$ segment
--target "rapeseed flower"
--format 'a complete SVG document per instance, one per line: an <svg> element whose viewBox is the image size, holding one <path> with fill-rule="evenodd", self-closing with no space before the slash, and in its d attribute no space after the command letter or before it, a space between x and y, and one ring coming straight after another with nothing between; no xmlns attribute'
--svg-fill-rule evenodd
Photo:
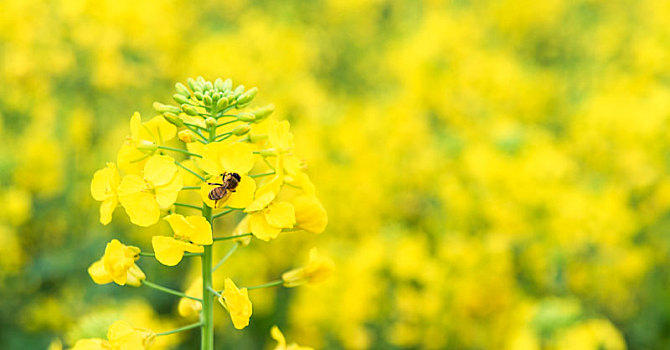
<svg viewBox="0 0 670 350"><path fill-rule="evenodd" d="M131 174L124 176L118 188L118 192L119 200L124 207L132 223L141 226L148 226L152 225L158 221L160 214L160 210L169 208L176 200L178 193L182 187L182 177L174 163L174 159L168 156L154 155L147 160L142 175Z"/></svg>
<svg viewBox="0 0 670 350"><path fill-rule="evenodd" d="M292 201L295 211L296 223L297 227L303 230L314 233L320 233L324 231L328 222L327 214L323 206L316 196L312 195L301 195L294 198Z"/></svg>
<svg viewBox="0 0 670 350"><path fill-rule="evenodd" d="M203 201L209 206L219 208L226 206L237 208L244 208L252 202L256 188L256 182L250 177L246 175L254 165L254 156L252 150L247 144L239 143L215 142L205 145L195 144L190 148L199 151L202 155L202 159L198 159L197 162L202 169L211 176L208 181L202 184L200 193ZM218 201L210 200L209 195L210 191L220 185L211 185L208 183L222 183L224 173L237 173L241 178L238 185L235 190L226 197Z"/></svg>
<svg viewBox="0 0 670 350"><path fill-rule="evenodd" d="M287 344L284 336L277 326L273 326L271 330L271 335L274 340L278 343L274 349L275 350L314 350L310 347L301 346L295 343Z"/></svg>
<svg viewBox="0 0 670 350"><path fill-rule="evenodd" d="M112 239L106 246L104 256L99 260L93 263L88 269L89 274L96 284L106 284L112 281L120 285L128 284L132 286L139 286L146 277L140 268L135 263L139 258L140 249L133 246L126 246L116 239Z"/></svg>
<svg viewBox="0 0 670 350"><path fill-rule="evenodd" d="M142 123L140 114L136 111L131 118L130 123L130 134L125 141L118 153L117 158L117 163L120 169L129 173L138 173L142 170L145 160L155 152L156 146L170 140L175 137L177 130L175 126L168 122L161 116L156 116L147 122Z"/></svg>
<svg viewBox="0 0 670 350"><path fill-rule="evenodd" d="M131 326L128 322L122 321L116 321L109 327L107 335L107 340L96 338L84 339L78 340L72 350L144 350L149 348L153 342L156 335L150 330L135 328Z"/></svg>
<svg viewBox="0 0 670 350"><path fill-rule="evenodd" d="M104 225L111 223L112 214L118 203L117 189L120 182L120 175L114 163L107 163L107 167L100 170L96 171L90 186L91 193L94 199L98 201L102 201L100 208L100 222Z"/></svg>
<svg viewBox="0 0 670 350"><path fill-rule="evenodd" d="M309 255L309 260L306 266L294 269L287 272L282 275L282 279L285 287L295 287L307 283L317 283L326 280L332 273L334 269L334 262L329 258L318 254L317 248L311 248Z"/></svg>
<svg viewBox="0 0 670 350"><path fill-rule="evenodd" d="M224 283L224 290L218 301L228 310L235 329L244 329L249 323L249 319L252 314L252 304L248 296L248 292L247 288L238 289L234 282L229 278L227 278Z"/></svg>
<svg viewBox="0 0 670 350"><path fill-rule="evenodd" d="M251 231L256 238L266 241L276 238L283 228L292 228L296 222L295 208L288 202L279 202L277 203L271 203L265 208L261 210L249 213L250 219L249 224Z"/></svg>

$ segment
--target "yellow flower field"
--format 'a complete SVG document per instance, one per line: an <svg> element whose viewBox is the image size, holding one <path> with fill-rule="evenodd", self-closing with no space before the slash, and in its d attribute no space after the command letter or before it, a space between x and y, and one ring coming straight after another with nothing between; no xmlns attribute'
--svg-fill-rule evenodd
<svg viewBox="0 0 670 350"><path fill-rule="evenodd" d="M0 2L0 197L0 349L200 349L206 333L218 349L435 349L578 350L667 349L670 345L670 71L670 4L662 1L383 1L231 1L23 0Z"/></svg>

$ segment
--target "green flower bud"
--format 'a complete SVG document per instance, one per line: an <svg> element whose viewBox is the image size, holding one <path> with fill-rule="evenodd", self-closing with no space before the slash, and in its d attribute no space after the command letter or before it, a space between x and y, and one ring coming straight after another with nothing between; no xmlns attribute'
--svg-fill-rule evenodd
<svg viewBox="0 0 670 350"><path fill-rule="evenodd" d="M224 84L222 79L221 78L217 78L214 83L214 86L217 91L223 91L224 89Z"/></svg>
<svg viewBox="0 0 670 350"><path fill-rule="evenodd" d="M267 149L269 150L264 150L260 151L261 156L265 157L270 156L277 156L277 152L276 151L272 149Z"/></svg>
<svg viewBox="0 0 670 350"><path fill-rule="evenodd" d="M216 102L221 99L222 95L223 97L222 93L218 92L217 92L212 95L212 99L215 103Z"/></svg>
<svg viewBox="0 0 670 350"><path fill-rule="evenodd" d="M211 117L207 117L205 120L205 123L207 127L211 128L216 126L217 124L217 120Z"/></svg>
<svg viewBox="0 0 670 350"><path fill-rule="evenodd" d="M206 82L206 81L202 76L198 76L196 79L197 83L201 85L203 88L204 91L204 86Z"/></svg>
<svg viewBox="0 0 670 350"><path fill-rule="evenodd" d="M248 125L241 125L236 127L232 130L232 134L237 136L241 136L248 133L250 130L250 126Z"/></svg>
<svg viewBox="0 0 670 350"><path fill-rule="evenodd" d="M175 94L174 93L173 98L177 103L182 104L189 103L189 99L180 94Z"/></svg>
<svg viewBox="0 0 670 350"><path fill-rule="evenodd" d="M239 107L242 105L246 106L254 98L258 91L259 90L255 87L252 88L248 90L238 97L236 105Z"/></svg>
<svg viewBox="0 0 670 350"><path fill-rule="evenodd" d="M194 94L194 96L197 100L202 101L204 97L203 93L200 91L196 91Z"/></svg>
<svg viewBox="0 0 670 350"><path fill-rule="evenodd" d="M258 122L263 120L273 113L275 107L272 103L263 107L258 108L250 112L255 116L255 120Z"/></svg>
<svg viewBox="0 0 670 350"><path fill-rule="evenodd" d="M181 95L187 98L189 98L191 94L187 87L181 83L176 83L175 86L176 92Z"/></svg>
<svg viewBox="0 0 670 350"><path fill-rule="evenodd" d="M237 115L237 119L240 121L247 122L253 122L255 121L255 117L254 115L250 113L245 112Z"/></svg>
<svg viewBox="0 0 670 350"><path fill-rule="evenodd" d="M266 134L250 134L249 138L251 142L255 143L258 142L268 139L268 135Z"/></svg>
<svg viewBox="0 0 670 350"><path fill-rule="evenodd" d="M180 130L177 135L179 140L185 143L190 143L194 142L196 137L194 133L191 130L187 129L183 129L185 130Z"/></svg>
<svg viewBox="0 0 670 350"><path fill-rule="evenodd" d="M244 92L244 85L238 85L234 91L233 90L233 95L237 98Z"/></svg>
<svg viewBox="0 0 670 350"><path fill-rule="evenodd" d="M156 151L158 146L154 143L150 141L146 140L141 140L137 146L136 148L141 151L146 152L154 152Z"/></svg>
<svg viewBox="0 0 670 350"><path fill-rule="evenodd" d="M197 83L194 79L190 78L188 78L187 81L187 83L191 90L195 92L195 91L199 89L196 89Z"/></svg>
<svg viewBox="0 0 670 350"><path fill-rule="evenodd" d="M207 106L211 106L213 102L212 98L211 98L210 94L206 94L204 97L204 104Z"/></svg>
<svg viewBox="0 0 670 350"><path fill-rule="evenodd" d="M181 106L181 110L188 115L195 116L199 115L199 112L193 107L189 105L184 104L182 105Z"/></svg>
<svg viewBox="0 0 670 350"><path fill-rule="evenodd" d="M156 111L160 113L171 112L177 114L181 112L179 108L174 106L168 105L163 104L158 102L153 102L153 107Z"/></svg>
<svg viewBox="0 0 670 350"><path fill-rule="evenodd" d="M212 91L214 87L213 88L213 84L209 81L206 81L204 84L204 90L207 91Z"/></svg>
<svg viewBox="0 0 670 350"><path fill-rule="evenodd" d="M231 79L229 78L223 82L223 87L222 91L227 91L232 89L233 84Z"/></svg>
<svg viewBox="0 0 670 350"><path fill-rule="evenodd" d="M180 127L184 125L183 120L176 115L176 114L169 112L165 112L167 113L163 113L163 118L170 123L178 127Z"/></svg>
<svg viewBox="0 0 670 350"><path fill-rule="evenodd" d="M228 107L228 99L226 98L220 98L217 103L216 108L216 109L220 111Z"/></svg>

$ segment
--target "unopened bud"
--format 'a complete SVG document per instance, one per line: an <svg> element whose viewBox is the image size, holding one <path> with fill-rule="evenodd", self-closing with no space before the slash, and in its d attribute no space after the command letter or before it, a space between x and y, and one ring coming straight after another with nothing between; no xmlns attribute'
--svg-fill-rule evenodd
<svg viewBox="0 0 670 350"><path fill-rule="evenodd" d="M221 78L217 78L214 83L214 85L215 89L219 91L223 91L224 90L224 86L223 81Z"/></svg>
<svg viewBox="0 0 670 350"><path fill-rule="evenodd" d="M209 91L213 90L213 85L210 81L206 81L204 84L204 89L205 91Z"/></svg>
<svg viewBox="0 0 670 350"><path fill-rule="evenodd" d="M217 92L213 94L212 95L212 100L215 102L219 101L223 95L221 94L223 93Z"/></svg>
<svg viewBox="0 0 670 350"><path fill-rule="evenodd" d="M230 90L232 89L233 84L231 79L229 78L223 82L223 91Z"/></svg>
<svg viewBox="0 0 670 350"><path fill-rule="evenodd" d="M191 96L190 92L186 86L181 83L176 83L175 85L175 89L177 93L187 98Z"/></svg>
<svg viewBox="0 0 670 350"><path fill-rule="evenodd" d="M266 118L271 114L272 114L275 108L274 104L269 104L269 105L262 107L258 108L251 112L255 117L256 121L261 121Z"/></svg>
<svg viewBox="0 0 670 350"><path fill-rule="evenodd" d="M204 97L203 93L201 91L198 91L194 92L194 97L198 100L202 101Z"/></svg>
<svg viewBox="0 0 670 350"><path fill-rule="evenodd" d="M204 91L200 82L195 80L191 78L188 78L187 82L189 86L194 93L199 91L200 92Z"/></svg>
<svg viewBox="0 0 670 350"><path fill-rule="evenodd" d="M183 129L185 130L180 130L177 135L179 140L185 143L190 143L194 142L195 138L195 135L191 130L187 129Z"/></svg>
<svg viewBox="0 0 670 350"><path fill-rule="evenodd" d="M136 147L139 150L145 152L155 152L157 149L157 145L154 143L150 141L146 140L141 140Z"/></svg>
<svg viewBox="0 0 670 350"><path fill-rule="evenodd" d="M250 130L250 126L248 125L241 125L236 127L232 130L232 134L236 136L241 136L247 134Z"/></svg>
<svg viewBox="0 0 670 350"><path fill-rule="evenodd" d="M255 117L254 115L250 113L244 112L245 113L240 113L237 115L237 119L240 121L247 122L253 122L255 121Z"/></svg>
<svg viewBox="0 0 670 350"><path fill-rule="evenodd" d="M213 101L212 98L209 93L204 96L204 104L207 106L211 106Z"/></svg>
<svg viewBox="0 0 670 350"><path fill-rule="evenodd" d="M216 126L217 124L217 123L216 119L212 118L213 117L209 117L205 119L205 123L207 127L211 128Z"/></svg>
<svg viewBox="0 0 670 350"><path fill-rule="evenodd" d="M189 105L184 104L182 105L181 106L181 110L185 113L192 116L196 116L199 115L198 111L193 107Z"/></svg>
<svg viewBox="0 0 670 350"><path fill-rule="evenodd" d="M251 142L255 143L263 141L269 138L267 134L250 134L249 139Z"/></svg>
<svg viewBox="0 0 670 350"><path fill-rule="evenodd" d="M222 110L229 106L228 105L229 103L227 98L220 98L217 103L216 108L218 110Z"/></svg>
<svg viewBox="0 0 670 350"><path fill-rule="evenodd" d="M277 152L273 149L268 149L260 151L261 156L265 157L272 156L277 156Z"/></svg>
<svg viewBox="0 0 670 350"><path fill-rule="evenodd" d="M167 112L163 114L163 118L170 123L178 127L180 127L184 125L183 120L176 115L176 114L169 112Z"/></svg>
<svg viewBox="0 0 670 350"><path fill-rule="evenodd" d="M233 96L234 95L236 99L237 98L244 92L244 85L238 85L233 92Z"/></svg>
<svg viewBox="0 0 670 350"><path fill-rule="evenodd" d="M180 109L177 107L169 105L167 105L157 102L153 102L153 107L157 112L162 113L169 112L176 113L176 114L180 113Z"/></svg>
<svg viewBox="0 0 670 350"><path fill-rule="evenodd" d="M254 98L258 91L259 90L255 87L252 88L248 90L238 97L237 102L237 107L246 106Z"/></svg>
<svg viewBox="0 0 670 350"><path fill-rule="evenodd" d="M173 98L177 103L182 104L189 103L189 99L180 94L175 94L174 93Z"/></svg>

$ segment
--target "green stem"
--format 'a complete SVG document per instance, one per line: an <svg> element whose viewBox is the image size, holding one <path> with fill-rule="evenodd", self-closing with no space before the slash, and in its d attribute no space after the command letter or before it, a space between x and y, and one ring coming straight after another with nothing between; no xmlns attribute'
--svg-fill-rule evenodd
<svg viewBox="0 0 670 350"><path fill-rule="evenodd" d="M278 286L283 284L283 280L276 280L278 281L274 281L259 285L255 286L247 287L246 286L247 290L251 290L255 289L271 287Z"/></svg>
<svg viewBox="0 0 670 350"><path fill-rule="evenodd" d="M213 294L210 289L212 289L212 244L203 246L204 249L202 257L202 276L203 286L202 293L203 299L201 317L202 324L201 339L201 350L214 350L214 334L213 305L214 301ZM214 221L211 208L204 203L201 208L202 214L214 230ZM216 126L209 127L209 142L213 142L216 137Z"/></svg>
<svg viewBox="0 0 670 350"><path fill-rule="evenodd" d="M140 256L151 257L155 257L155 253L151 252L140 252ZM198 253L184 252L184 257L186 257L199 256L203 254L199 253Z"/></svg>
<svg viewBox="0 0 670 350"><path fill-rule="evenodd" d="M203 302L203 300L195 297L193 297L181 292L165 287L159 285L154 283L147 280L142 280L142 284L154 289L170 294L194 300L201 302Z"/></svg>
<svg viewBox="0 0 670 350"><path fill-rule="evenodd" d="M197 128L192 126L186 125L186 127L194 133L200 139L198 139L201 143L206 144L208 143L207 140Z"/></svg>
<svg viewBox="0 0 670 350"><path fill-rule="evenodd" d="M274 171L270 172L258 174L250 175L247 175L252 178L256 178L266 176L273 175L277 173Z"/></svg>
<svg viewBox="0 0 670 350"><path fill-rule="evenodd" d="M177 206L185 207L194 209L198 210L202 210L202 208L198 206L190 204L184 203L175 202L174 205Z"/></svg>
<svg viewBox="0 0 670 350"><path fill-rule="evenodd" d="M185 326L179 328L164 332L156 333L156 336L163 336L185 331L202 326L202 322L197 322L199 323L196 323Z"/></svg>
<svg viewBox="0 0 670 350"><path fill-rule="evenodd" d="M222 241L240 238L250 236L253 234L251 233L246 233L242 234L230 236L220 237L214 237L213 240L216 241Z"/></svg>
<svg viewBox="0 0 670 350"><path fill-rule="evenodd" d="M202 176L194 171L188 168L179 162L175 160L175 164L187 171L189 172L198 178L202 181L206 181L206 179Z"/></svg>
<svg viewBox="0 0 670 350"><path fill-rule="evenodd" d="M186 186L182 187L182 190L199 190L202 188L199 186Z"/></svg>
<svg viewBox="0 0 670 350"><path fill-rule="evenodd" d="M185 122L184 121L184 125L194 127L200 129L204 131L208 131L209 130L205 127L203 127L199 125L191 123Z"/></svg>
<svg viewBox="0 0 670 350"><path fill-rule="evenodd" d="M238 242L231 247L231 248L221 260L214 266L212 271L216 271L236 250L240 245L240 243Z"/></svg>
<svg viewBox="0 0 670 350"><path fill-rule="evenodd" d="M212 218L215 219L227 214L237 209L232 208L225 211L215 214L214 214Z"/></svg>
<svg viewBox="0 0 670 350"><path fill-rule="evenodd" d="M165 146L157 145L158 149L168 150L171 151L180 152L188 155L197 157L202 158L202 156L196 153L191 152L183 149Z"/></svg>

